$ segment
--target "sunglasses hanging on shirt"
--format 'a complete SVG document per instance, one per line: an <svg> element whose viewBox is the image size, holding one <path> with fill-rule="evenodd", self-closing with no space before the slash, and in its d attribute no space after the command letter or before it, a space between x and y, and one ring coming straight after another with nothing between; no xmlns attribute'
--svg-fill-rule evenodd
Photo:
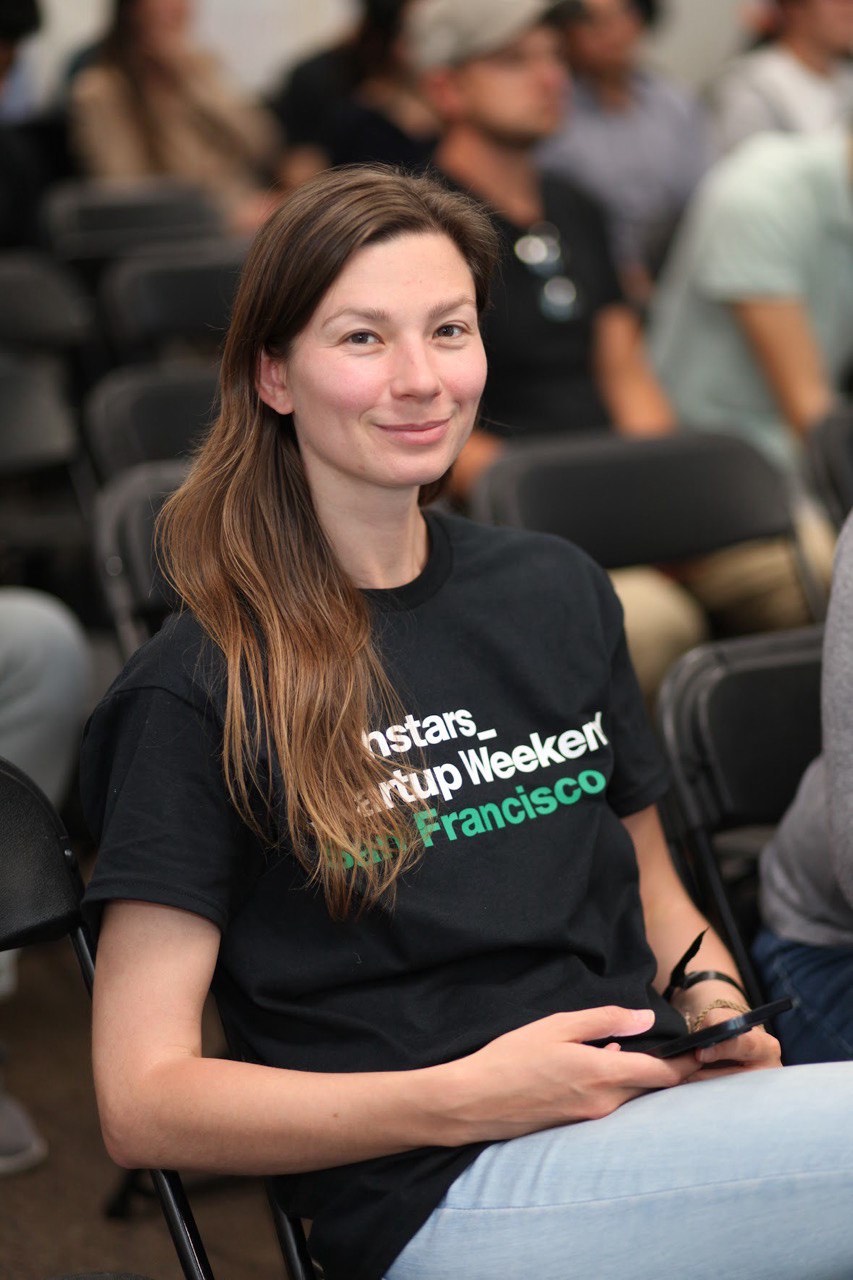
<svg viewBox="0 0 853 1280"><path fill-rule="evenodd" d="M542 222L534 225L514 243L514 253L529 271L543 281L538 301L540 310L545 317L555 322L566 322L577 317L582 309L582 302L577 286L568 274L567 255L563 249L559 230L552 223Z"/></svg>

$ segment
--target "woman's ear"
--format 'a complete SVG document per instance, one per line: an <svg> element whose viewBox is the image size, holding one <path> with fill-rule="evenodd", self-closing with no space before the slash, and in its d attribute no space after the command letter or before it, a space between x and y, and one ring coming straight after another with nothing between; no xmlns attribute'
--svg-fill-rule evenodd
<svg viewBox="0 0 853 1280"><path fill-rule="evenodd" d="M284 360L274 357L264 350L258 360L256 380L256 388L261 399L279 414L290 414L293 409L293 403L287 384L286 365Z"/></svg>

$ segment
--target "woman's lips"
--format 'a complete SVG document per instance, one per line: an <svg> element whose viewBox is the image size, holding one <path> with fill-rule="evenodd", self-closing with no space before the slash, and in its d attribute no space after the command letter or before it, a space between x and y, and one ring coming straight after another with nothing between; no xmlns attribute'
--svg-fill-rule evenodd
<svg viewBox="0 0 853 1280"><path fill-rule="evenodd" d="M388 434L414 439L421 443L427 443L440 437L448 427L450 420L449 416L441 419L435 419L420 423L411 423L393 424L377 423L378 428Z"/></svg>

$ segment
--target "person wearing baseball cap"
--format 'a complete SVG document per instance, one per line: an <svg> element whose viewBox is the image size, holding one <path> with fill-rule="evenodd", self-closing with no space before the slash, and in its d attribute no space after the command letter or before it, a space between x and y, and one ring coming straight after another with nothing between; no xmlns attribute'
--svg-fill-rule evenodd
<svg viewBox="0 0 853 1280"><path fill-rule="evenodd" d="M611 428L630 434L659 433L672 427L672 412L643 355L637 321L624 299L608 246L604 215L599 206L565 178L541 177L535 165L534 148L561 126L567 83L551 2L534 0L413 0L403 24L408 54L443 125L434 163L452 183L481 199L490 208L501 234L503 253L501 284L484 332L491 370L483 405L483 428L459 460L456 495L464 500L483 466L497 456L507 438Z"/></svg>
<svg viewBox="0 0 853 1280"><path fill-rule="evenodd" d="M483 320L489 371L479 425L457 461L453 474L454 498L463 505L478 478L511 442L544 435L605 430L637 435L664 433L673 427L672 411L645 358L637 318L624 299L610 251L604 213L596 202L562 176L540 174L533 159L537 145L562 125L567 84L552 5L536 0L413 0L403 25L410 60L421 74L421 85L444 125L433 161L449 182L485 202L500 233L502 257L491 310ZM693 598L654 569L621 570L613 577L625 609L629 647L644 692L650 702L666 669L681 653L705 637L705 615Z"/></svg>

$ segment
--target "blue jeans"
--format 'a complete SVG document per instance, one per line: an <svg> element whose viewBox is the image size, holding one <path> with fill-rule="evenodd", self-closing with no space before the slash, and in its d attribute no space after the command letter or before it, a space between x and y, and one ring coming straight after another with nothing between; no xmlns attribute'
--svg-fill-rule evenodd
<svg viewBox="0 0 853 1280"><path fill-rule="evenodd" d="M849 1280L853 1273L853 1146L850 1123L853 1112L853 1064L834 1063L748 1073L676 1087L634 1099L606 1118L548 1130L491 1146L465 1171L388 1271L386 1280L696 1280L744 1277L753 1280Z"/></svg>
<svg viewBox="0 0 853 1280"><path fill-rule="evenodd" d="M821 947L784 940L765 928L758 935L753 945L752 954L768 999L790 994L798 1001L798 1007L776 1020L775 1031L781 1041L785 1063L796 1064L853 1059L853 947Z"/></svg>

